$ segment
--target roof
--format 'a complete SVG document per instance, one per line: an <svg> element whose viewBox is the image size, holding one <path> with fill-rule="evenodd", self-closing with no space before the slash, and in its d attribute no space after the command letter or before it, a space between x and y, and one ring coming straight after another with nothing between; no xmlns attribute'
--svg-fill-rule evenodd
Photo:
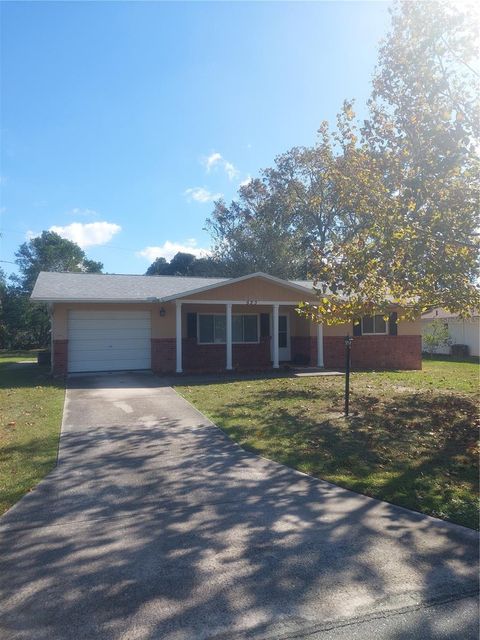
<svg viewBox="0 0 480 640"><path fill-rule="evenodd" d="M453 313L449 311L439 308L438 308L422 314L422 320L448 319L458 319L458 314ZM479 310L473 311L473 316L476 317L479 315Z"/></svg>
<svg viewBox="0 0 480 640"><path fill-rule="evenodd" d="M190 294L208 290L228 283L232 283L254 277L260 277L289 286L293 289L307 293L312 290L312 284L305 281L287 281L262 273L256 273L238 278L212 278L173 276L155 276L50 272L41 272L38 277L31 296L31 301L42 302L135 302L164 301L173 300Z"/></svg>

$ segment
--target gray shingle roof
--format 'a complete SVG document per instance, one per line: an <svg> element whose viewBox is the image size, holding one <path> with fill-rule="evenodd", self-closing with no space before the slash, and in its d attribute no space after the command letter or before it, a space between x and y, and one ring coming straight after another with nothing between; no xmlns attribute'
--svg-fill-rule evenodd
<svg viewBox="0 0 480 640"><path fill-rule="evenodd" d="M228 279L224 278L204 278L173 276L159 276L92 274L48 272L40 272L31 296L32 301L95 301L145 301L149 298L163 298L221 282Z"/></svg>
<svg viewBox="0 0 480 640"><path fill-rule="evenodd" d="M136 275L41 272L38 277L31 296L32 301L104 301L108 302L131 301L135 302L146 301L150 298L156 298L163 299L224 282L228 282L230 278L213 278L170 276L148 276ZM293 285L311 288L311 284L304 281L292 281Z"/></svg>

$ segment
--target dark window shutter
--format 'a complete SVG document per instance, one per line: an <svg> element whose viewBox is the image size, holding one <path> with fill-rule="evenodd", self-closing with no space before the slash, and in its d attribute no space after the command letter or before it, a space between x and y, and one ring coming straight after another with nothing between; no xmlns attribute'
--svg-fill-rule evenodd
<svg viewBox="0 0 480 640"><path fill-rule="evenodd" d="M262 313L260 316L260 336L263 337L269 337L270 333L270 323L269 314L267 313Z"/></svg>
<svg viewBox="0 0 480 640"><path fill-rule="evenodd" d="M356 318L353 325L353 336L360 336L362 335L362 331L361 318Z"/></svg>
<svg viewBox="0 0 480 640"><path fill-rule="evenodd" d="M187 337L190 338L197 338L197 314L195 313L187 313Z"/></svg>
<svg viewBox="0 0 480 640"><path fill-rule="evenodd" d="M398 333L398 329L397 320L398 316L397 312L391 312L389 316L389 335L396 336Z"/></svg>

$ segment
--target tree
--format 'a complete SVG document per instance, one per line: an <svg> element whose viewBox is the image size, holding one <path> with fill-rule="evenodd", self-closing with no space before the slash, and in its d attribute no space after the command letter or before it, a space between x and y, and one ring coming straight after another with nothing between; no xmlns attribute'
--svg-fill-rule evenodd
<svg viewBox="0 0 480 640"><path fill-rule="evenodd" d="M87 259L84 251L75 243L62 237L52 231L43 231L41 235L33 238L27 242L23 243L15 254L21 277L16 279L23 291L30 294L40 271L78 272L91 273L101 273L104 264Z"/></svg>
<svg viewBox="0 0 480 640"><path fill-rule="evenodd" d="M341 122L339 137L346 145L340 145L340 158L344 165L344 179L337 182L338 196L345 207L353 209L355 221L349 233L331 246L317 251L314 277L319 295L318 305L305 307L306 315L330 323L350 321L363 314L385 312L393 301L403 308L402 317L413 317L430 307L442 307L465 316L479 303L478 276L478 230L479 168L476 150L479 143L479 80L474 68L476 52L472 17L460 12L454 4L442 2L399 2L392 11L392 29L381 48L369 104L370 116L358 133L352 109Z"/></svg>
<svg viewBox="0 0 480 640"><path fill-rule="evenodd" d="M451 344L451 339L448 328L448 324L446 322L438 320L433 320L428 327L428 331L425 332L423 336L423 342L429 354L433 354L442 346L446 346Z"/></svg>
<svg viewBox="0 0 480 640"><path fill-rule="evenodd" d="M157 257L154 261L148 268L145 275L167 275L165 272L168 266L168 263L164 257Z"/></svg>
<svg viewBox="0 0 480 640"><path fill-rule="evenodd" d="M312 147L295 147L275 159L274 166L263 170L260 177L240 188L238 199L228 206L222 201L217 202L211 217L207 221L207 227L213 239L214 255L225 264L229 275L241 275L254 271L264 271L282 278L305 278L312 266L312 246L323 250L351 225L350 212L345 209L339 199L336 182L339 176L339 161L334 152L334 142L325 121L319 129L317 142Z"/></svg>
<svg viewBox="0 0 480 640"><path fill-rule="evenodd" d="M77 244L62 238L56 233L43 231L41 235L22 244L15 255L20 272L20 276L11 276L8 283L4 273L0 273L0 299L1 303L0 342L3 348L32 348L49 346L50 323L46 305L32 304L29 299L33 286L40 271L61 271L99 273L103 268L103 264L88 259L83 251Z"/></svg>
<svg viewBox="0 0 480 640"><path fill-rule="evenodd" d="M164 257L157 258L146 271L146 275L162 275L185 276L201 276L205 277L224 276L224 270L223 265L209 256L198 258L192 254L182 252L178 252L168 263Z"/></svg>
<svg viewBox="0 0 480 640"><path fill-rule="evenodd" d="M48 346L50 327L49 318L45 305L35 305L30 302L27 294L18 286L10 283L6 288L2 299L0 329L0 348L17 349L25 349Z"/></svg>

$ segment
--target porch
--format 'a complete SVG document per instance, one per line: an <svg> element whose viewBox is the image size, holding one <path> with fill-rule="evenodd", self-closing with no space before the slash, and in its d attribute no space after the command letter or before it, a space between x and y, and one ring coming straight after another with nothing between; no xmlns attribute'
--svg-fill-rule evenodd
<svg viewBox="0 0 480 640"><path fill-rule="evenodd" d="M315 325L298 315L295 310L298 305L296 301L249 301L186 300L175 300L175 338L167 342L163 340L154 340L152 346L152 365L154 370L169 368L178 374L191 371L222 371L266 369L279 369L281 363L292 362L301 365L313 365L320 368L324 367L323 350L323 325ZM175 367L171 359L174 354Z"/></svg>

